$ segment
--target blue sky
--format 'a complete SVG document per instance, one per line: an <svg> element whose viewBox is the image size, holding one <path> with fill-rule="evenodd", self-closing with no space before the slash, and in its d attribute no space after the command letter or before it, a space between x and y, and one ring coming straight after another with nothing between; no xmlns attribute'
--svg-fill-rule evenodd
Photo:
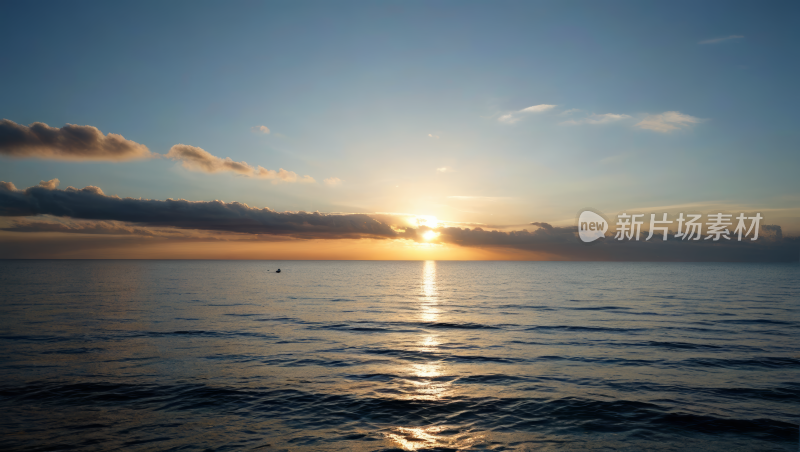
<svg viewBox="0 0 800 452"><path fill-rule="evenodd" d="M787 2L192 2L101 2L57 3L5 2L0 28L4 44L0 116L23 126L39 121L51 126L90 125L147 146L154 153L165 154L178 143L199 147L215 156L311 176L316 183L280 183L223 172L211 174L189 170L166 158L119 162L83 162L1 157L0 179L24 188L57 177L63 187L97 185L107 194L158 199L223 200L282 210L370 213L397 212L435 216L442 220L512 226L538 220L567 225L587 205L612 214L628 209L690 204L703 213L714 209L767 209L784 230L800 232L798 100L798 4ZM678 112L685 122L659 122L666 112ZM641 128L648 120L674 129ZM512 113L528 107L545 105L541 111ZM323 181L331 177L342 181L333 187ZM270 134L253 129L264 125Z"/></svg>

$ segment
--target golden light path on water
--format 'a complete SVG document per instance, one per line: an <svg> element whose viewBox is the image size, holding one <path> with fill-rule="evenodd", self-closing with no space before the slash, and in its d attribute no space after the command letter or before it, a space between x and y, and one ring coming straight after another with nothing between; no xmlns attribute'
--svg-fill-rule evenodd
<svg viewBox="0 0 800 452"><path fill-rule="evenodd" d="M425 427L396 427L386 434L387 438L405 450L413 450L436 448L461 449L468 448L484 437L461 431L458 426L438 425ZM438 401L449 395L454 378L447 381L438 381L437 378L443 376L445 364L438 360L431 360L424 363L415 364L410 367L409 382L416 386L414 393L410 398L417 400ZM440 301L436 278L436 261L425 261L423 268L419 304L419 317L422 322L433 323L440 321L441 310L439 306ZM440 341L438 335L425 333L419 340L417 347L419 352L434 354L439 352Z"/></svg>

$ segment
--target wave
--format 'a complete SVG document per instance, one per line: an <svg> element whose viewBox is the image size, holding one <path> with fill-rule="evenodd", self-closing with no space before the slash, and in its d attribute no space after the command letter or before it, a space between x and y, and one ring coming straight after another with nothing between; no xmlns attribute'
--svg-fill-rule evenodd
<svg viewBox="0 0 800 452"><path fill-rule="evenodd" d="M710 435L736 434L772 441L796 441L797 424L771 418L742 418L694 414L654 403L631 400L601 400L588 398L568 397L547 399L486 397L455 397L434 401L377 397L358 397L350 394L320 393L295 389L275 388L248 389L197 384L143 385L103 382L90 383L44 383L0 387L0 406L22 408L26 406L83 408L100 407L122 407L159 412L207 412L219 415L255 418L271 417L283 419L296 428L314 430L360 423L415 426L459 423L477 426L489 431L505 432L598 433L670 432L674 434L700 433ZM391 378L377 374L365 378Z"/></svg>

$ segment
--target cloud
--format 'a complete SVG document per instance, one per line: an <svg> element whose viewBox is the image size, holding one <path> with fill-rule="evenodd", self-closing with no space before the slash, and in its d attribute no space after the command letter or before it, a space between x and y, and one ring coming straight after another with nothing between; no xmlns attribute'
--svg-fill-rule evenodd
<svg viewBox="0 0 800 452"><path fill-rule="evenodd" d="M701 122L701 119L675 111L669 111L659 114L648 115L634 126L644 129L665 133L680 129ZM605 113L607 114L593 114L581 119L572 119L558 123L561 125L567 125L596 124L594 125L616 123L620 121L631 119L631 115L623 114Z"/></svg>
<svg viewBox="0 0 800 452"><path fill-rule="evenodd" d="M731 36L715 38L701 41L698 42L698 44L714 44L723 42L731 40L742 39L745 37L742 35L729 35Z"/></svg>
<svg viewBox="0 0 800 452"><path fill-rule="evenodd" d="M456 172L456 170L448 167L441 167L436 169L436 171L440 173L449 173Z"/></svg>
<svg viewBox="0 0 800 452"><path fill-rule="evenodd" d="M34 221L22 218L11 219L12 225L4 230L18 232L59 232L93 234L117 234L148 235L147 231L135 228L172 228L187 231L194 230L249 234L255 239L266 238L333 239L354 238L405 239L424 242L425 233L432 231L439 234L431 242L469 247L506 249L527 252L539 259L597 261L769 261L796 262L800 246L799 238L783 238L778 225L764 225L758 241L689 242L669 237L667 241L618 241L608 237L589 246L576 239L576 226L558 227L542 222L531 222L538 229L506 232L462 227L396 224L389 215L378 216L382 221L365 214L322 214L318 212L277 212L267 208L259 209L237 202L133 199L106 195L97 187L57 189L39 185L18 191L12 183L0 182L0 217L26 217L42 215L73 219L69 221Z"/></svg>
<svg viewBox="0 0 800 452"><path fill-rule="evenodd" d="M422 242L427 231L433 231L439 234L431 241L435 243L500 250L508 250L518 257L520 252L528 252L533 259L588 261L641 261L740 262L796 262L800 247L800 238L783 238L780 233L780 226L762 225L759 241L699 242L689 243L670 236L667 241L662 241L658 235L650 241L620 241L612 239L613 233L605 239L588 245L578 239L576 226L558 227L545 222L530 222L536 229L531 232L526 229L510 231L488 230L494 226L468 227L449 225L438 227L418 226L399 233L401 237ZM394 223L391 214L379 217L386 223Z"/></svg>
<svg viewBox="0 0 800 452"><path fill-rule="evenodd" d="M629 119L632 117L625 114L619 114L608 113L604 114L593 114L585 118L576 120L570 120L559 123L562 125L597 124L605 124L617 122L621 120Z"/></svg>
<svg viewBox="0 0 800 452"><path fill-rule="evenodd" d="M168 199L164 201L107 196L97 187L54 189L36 186L23 190L16 190L11 183L0 183L0 216L24 216L47 215L84 220L102 220L134 223L146 226L233 232L302 238L393 238L399 235L390 226L363 214L326 215L315 212L278 212L267 208L259 209L236 202L226 203L221 201L199 202Z"/></svg>
<svg viewBox="0 0 800 452"><path fill-rule="evenodd" d="M758 241L702 242L690 243L671 237L666 241L656 239L649 241L618 241L608 237L589 246L577 240L577 227L555 227L547 223L533 222L539 229L532 232L526 230L506 232L484 230L480 228L464 229L451 227L435 229L439 234L435 241L473 247L502 248L528 251L552 260L598 261L736 262L796 262L800 246L798 238L784 239L777 234L775 227L762 226L762 230L769 231L773 237L760 237Z"/></svg>
<svg viewBox="0 0 800 452"><path fill-rule="evenodd" d="M532 222L529 224L543 228L548 230L552 230L553 228L553 226L548 223L542 222Z"/></svg>
<svg viewBox="0 0 800 452"><path fill-rule="evenodd" d="M648 115L640 122L635 125L637 127L663 133L667 133L701 122L701 119L675 111L668 111L661 114L652 115Z"/></svg>
<svg viewBox="0 0 800 452"><path fill-rule="evenodd" d="M572 113L577 113L582 111L581 109L573 108L574 109L569 109L564 111L558 114L564 116L574 114Z"/></svg>
<svg viewBox="0 0 800 452"><path fill-rule="evenodd" d="M71 222L67 223L54 221L34 221L27 219L20 219L18 220L13 220L11 226L0 229L4 231L13 232L47 232L112 235L134 235L152 237L159 236L164 234L150 228L142 227L111 221L93 221Z"/></svg>
<svg viewBox="0 0 800 452"><path fill-rule="evenodd" d="M255 168L249 165L245 162L236 162L229 158L222 159L211 154L201 148L182 144L178 144L173 146L165 156L174 160L179 160L186 169L211 173L226 171L234 172L245 175L252 176L255 172Z"/></svg>
<svg viewBox="0 0 800 452"><path fill-rule="evenodd" d="M553 227L546 223L537 223L538 229L532 232L526 230L505 232L497 231L487 231L477 227L473 229L453 227L439 228L440 240L464 246L497 247L508 247L524 249L529 248L538 248L534 245L561 243L566 244L577 243L576 238L577 227Z"/></svg>
<svg viewBox="0 0 800 452"><path fill-rule="evenodd" d="M549 110L555 107L557 105L540 104L539 105L531 106L523 109L518 112L521 112L526 113L541 112Z"/></svg>
<svg viewBox="0 0 800 452"><path fill-rule="evenodd" d="M48 181L40 181L39 185L37 186L42 187L51 190L57 188L60 182L59 179L55 178Z"/></svg>
<svg viewBox="0 0 800 452"><path fill-rule="evenodd" d="M120 161L157 157L146 146L126 139L120 135L111 133L105 135L95 127L68 124L59 129L40 122L36 122L27 127L3 118L0 122L0 155L22 158L32 158L66 160Z"/></svg>
<svg viewBox="0 0 800 452"><path fill-rule="evenodd" d="M336 186L341 185L342 182L340 178L336 177L329 177L331 178L324 179L323 182L327 185L332 187Z"/></svg>
<svg viewBox="0 0 800 452"><path fill-rule="evenodd" d="M307 175L301 178L294 172L281 169L277 171L264 168L260 166L254 167L244 162L237 162L228 157L224 159L217 157L198 147L182 144L178 144L173 146L165 156L174 160L181 161L183 166L189 170L209 173L226 172L233 172L244 176L270 179L274 182L315 182L313 178Z"/></svg>
<svg viewBox="0 0 800 452"><path fill-rule="evenodd" d="M266 134L270 134L271 132L269 128L266 126L262 125L260 126L256 126L251 129L255 132L258 132Z"/></svg>
<svg viewBox="0 0 800 452"><path fill-rule="evenodd" d="M260 166L258 166L255 170L254 176L259 178L270 179L273 183L284 182L316 183L316 182L311 176L307 175L300 177L295 172L282 169L282 168L277 171L273 170L268 170Z"/></svg>
<svg viewBox="0 0 800 452"><path fill-rule="evenodd" d="M437 139L441 138L437 135L434 135L429 133L428 136L429 137L436 139Z"/></svg>
<svg viewBox="0 0 800 452"><path fill-rule="evenodd" d="M59 129L51 127L43 123L32 123L29 128L4 119L0 121L0 155L23 158L35 158L65 160L94 160L119 161L157 157L161 155L152 152L144 145L125 139L120 135L111 133L104 135L97 128L90 126L67 125ZM294 172L281 169L277 170L269 170L260 166L253 167L244 162L237 162L229 158L222 159L207 152L201 148L177 143L165 156L172 159L181 161L184 167L191 170L209 173L224 172L233 172L244 176L270 179L274 182L299 182L314 183L314 179L308 175L301 177ZM258 131L269 133L267 126L259 126Z"/></svg>
<svg viewBox="0 0 800 452"><path fill-rule="evenodd" d="M782 230L781 226L777 225L764 225L760 227L762 231L765 235L770 236L778 240L783 238Z"/></svg>
<svg viewBox="0 0 800 452"><path fill-rule="evenodd" d="M243 233L220 231L209 231L197 229L181 229L170 227L158 227L142 226L130 223L110 220L77 220L69 218L61 218L46 215L42 216L18 218L8 221L6 227L0 227L0 231L16 233L50 233L49 239L58 241L57 236L53 237L52 233L61 234L75 234L95 236L123 236L145 238L158 238L174 240L205 241L246 241L271 242L295 240L291 237L277 235L271 236ZM99 241L95 243L104 243L108 246L119 246L108 242Z"/></svg>
<svg viewBox="0 0 800 452"><path fill-rule="evenodd" d="M507 123L512 124L517 122L523 118L527 114L534 113L538 113L550 110L556 107L557 105L541 104L532 106L516 111L510 112L499 117L498 121Z"/></svg>

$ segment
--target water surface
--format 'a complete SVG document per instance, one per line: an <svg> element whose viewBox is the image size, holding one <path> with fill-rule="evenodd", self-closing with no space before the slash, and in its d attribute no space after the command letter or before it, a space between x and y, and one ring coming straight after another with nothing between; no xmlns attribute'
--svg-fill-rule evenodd
<svg viewBox="0 0 800 452"><path fill-rule="evenodd" d="M8 450L507 450L740 450L797 451L800 416L800 265L726 264L442 262L44 261L0 261L0 448Z"/></svg>

